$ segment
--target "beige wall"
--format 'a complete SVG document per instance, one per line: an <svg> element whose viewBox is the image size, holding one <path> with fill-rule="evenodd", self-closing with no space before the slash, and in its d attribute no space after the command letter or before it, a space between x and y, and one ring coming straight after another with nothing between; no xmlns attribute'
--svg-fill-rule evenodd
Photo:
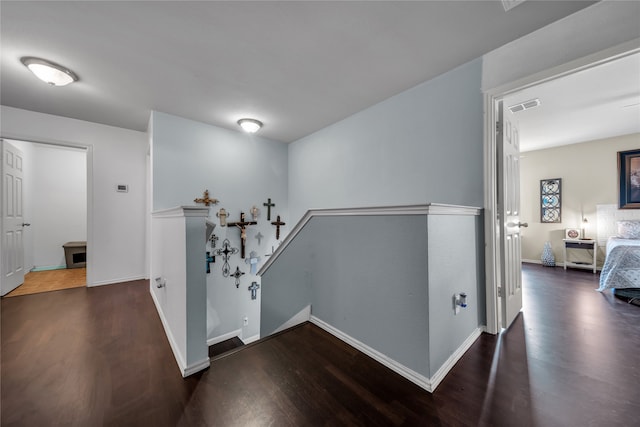
<svg viewBox="0 0 640 427"><path fill-rule="evenodd" d="M570 227L580 227L582 214L588 219L587 237L596 238L596 204L617 204L617 151L640 149L640 133L623 136L587 142L549 149L525 152L521 156L521 221L529 223L529 228L522 228L522 257L524 261L540 262L543 246L546 241L551 242L557 265L563 262L563 247L564 229ZM562 222L549 224L540 222L540 179L562 178ZM570 259L589 261L586 250L573 251ZM604 258L604 248L598 248L598 266L602 265Z"/></svg>

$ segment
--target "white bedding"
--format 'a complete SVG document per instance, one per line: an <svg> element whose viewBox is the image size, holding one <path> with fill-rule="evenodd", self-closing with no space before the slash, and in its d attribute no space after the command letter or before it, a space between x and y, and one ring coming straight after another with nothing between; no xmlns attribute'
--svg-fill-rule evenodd
<svg viewBox="0 0 640 427"><path fill-rule="evenodd" d="M605 289L616 288L620 289L625 288L640 288L640 239L625 239L617 237L610 237L607 242L605 262L600 277L600 286L597 291L604 291Z"/></svg>

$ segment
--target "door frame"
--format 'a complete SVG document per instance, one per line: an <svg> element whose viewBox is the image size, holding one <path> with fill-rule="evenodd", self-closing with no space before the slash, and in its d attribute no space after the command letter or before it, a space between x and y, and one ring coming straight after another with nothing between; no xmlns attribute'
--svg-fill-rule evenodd
<svg viewBox="0 0 640 427"><path fill-rule="evenodd" d="M497 208L498 195L497 182L497 144L495 128L497 119L496 109L497 103L510 94L550 81L640 52L640 48L635 44L624 43L579 59L562 64L494 88L483 90L484 122L484 214L485 249L486 320L486 332L493 334L499 333L501 329L500 320L500 301L497 288L501 286L500 279L503 266L500 261L500 240L501 230L498 225Z"/></svg>
<svg viewBox="0 0 640 427"><path fill-rule="evenodd" d="M55 146L66 147L80 149L84 149L86 153L87 204L86 209L87 220L86 273L86 287L91 287L93 283L93 261L94 263L93 252L94 217L93 210L93 145L77 143L54 141L35 140L9 134L0 135L0 139L17 141ZM3 225L0 224L0 231Z"/></svg>

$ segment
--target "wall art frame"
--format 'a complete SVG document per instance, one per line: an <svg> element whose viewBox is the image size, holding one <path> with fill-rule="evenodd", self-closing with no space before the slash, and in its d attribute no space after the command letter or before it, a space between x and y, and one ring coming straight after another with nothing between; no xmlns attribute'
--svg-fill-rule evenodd
<svg viewBox="0 0 640 427"><path fill-rule="evenodd" d="M622 151L617 153L618 161L618 182L619 198L618 209L640 209L640 148L634 150Z"/></svg>
<svg viewBox="0 0 640 427"><path fill-rule="evenodd" d="M561 178L553 178L551 179L546 179L540 180L540 213L541 223L561 223Z"/></svg>

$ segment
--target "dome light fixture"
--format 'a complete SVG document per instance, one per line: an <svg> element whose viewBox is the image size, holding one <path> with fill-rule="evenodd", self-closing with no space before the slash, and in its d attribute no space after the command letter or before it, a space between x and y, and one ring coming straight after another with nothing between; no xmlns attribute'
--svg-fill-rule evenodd
<svg viewBox="0 0 640 427"><path fill-rule="evenodd" d="M54 86L64 86L69 84L78 80L78 76L72 71L62 66L40 58L30 57L22 57L21 61L36 77L48 84Z"/></svg>
<svg viewBox="0 0 640 427"><path fill-rule="evenodd" d="M245 118L238 120L238 124L245 132L250 133L254 133L258 131L263 125L263 123L258 120L254 119L246 118Z"/></svg>

